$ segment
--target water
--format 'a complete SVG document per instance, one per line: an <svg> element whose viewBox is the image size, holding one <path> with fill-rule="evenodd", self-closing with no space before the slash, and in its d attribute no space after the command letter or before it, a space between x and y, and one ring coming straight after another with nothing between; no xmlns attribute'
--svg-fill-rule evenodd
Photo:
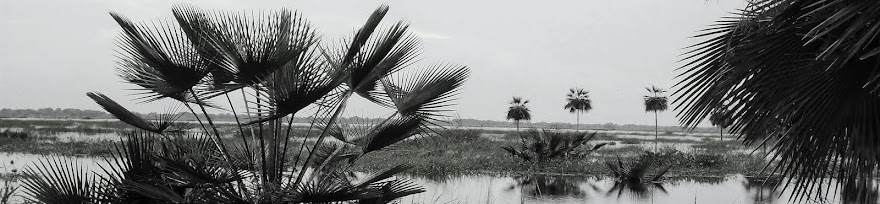
<svg viewBox="0 0 880 204"><path fill-rule="evenodd" d="M762 185L763 181L739 176L698 180L690 179L672 179L661 184L623 185L611 179L600 177L557 176L530 176L520 177L476 175L434 179L419 177L407 177L411 180L425 188L427 192L404 198L401 203L564 203L608 203L641 204L653 203L658 204L707 203L744 204L777 204L788 203L792 196L790 191L780 191L773 192L771 187ZM840 203L839 198L813 199L804 203Z"/></svg>
<svg viewBox="0 0 880 204"><path fill-rule="evenodd" d="M649 183L624 185L606 177L584 176L555 176L541 175L519 176L491 175L466 175L462 176L433 177L419 176L398 176L407 179L424 188L426 192L402 198L401 203L568 203L621 203L632 204L655 203L659 204L702 203L763 204L777 204L788 203L792 196L789 191L774 191L768 186L762 186L763 180L734 176L723 178L689 178L669 179L660 184ZM0 172L8 173L13 169L22 170L41 161L45 161L46 155L12 153L0 153ZM59 157L63 159L72 159L80 163L82 167L100 173L100 165L106 165L104 158L90 157ZM839 197L811 200L805 203L839 203ZM0 181L0 187L6 184ZM13 165L8 162L15 161Z"/></svg>

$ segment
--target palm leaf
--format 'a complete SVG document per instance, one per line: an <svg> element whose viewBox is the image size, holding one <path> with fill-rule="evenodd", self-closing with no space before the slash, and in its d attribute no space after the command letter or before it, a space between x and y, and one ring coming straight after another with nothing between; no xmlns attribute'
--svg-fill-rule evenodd
<svg viewBox="0 0 880 204"><path fill-rule="evenodd" d="M97 184L93 174L82 167L75 160L53 157L46 159L41 159L33 166L28 166L24 171L25 178L23 185L26 193L29 197L27 199L34 202L53 204L80 203L90 203L94 202L99 198L97 194Z"/></svg>
<svg viewBox="0 0 880 204"><path fill-rule="evenodd" d="M156 133L161 133L170 126L170 122L175 117L163 117L165 122L160 122L161 126L157 126L125 108L108 97L100 93L94 92L90 92L86 95L98 104L105 110L121 121L140 129Z"/></svg>
<svg viewBox="0 0 880 204"><path fill-rule="evenodd" d="M386 147L413 136L422 124L423 119L416 117L396 116L391 116L388 122L380 124L379 126L374 127L368 136L358 141L363 142L363 152L366 153L382 149Z"/></svg>
<svg viewBox="0 0 880 204"><path fill-rule="evenodd" d="M266 77L290 63L298 61L318 40L316 32L312 29L310 24L299 13L284 9L258 13L250 12L217 12L205 11L187 6L176 6L173 10L178 23L202 56L208 56L217 68L212 74L216 85L228 82L235 82L227 88L234 88L253 85L262 82Z"/></svg>
<svg viewBox="0 0 880 204"><path fill-rule="evenodd" d="M246 124L252 124L277 119L298 112L309 105L317 103L323 99L327 98L329 93L337 89L345 78L344 71L327 66L312 52L303 52L301 57L288 64L268 77L264 83L265 88L264 93L258 96L263 103L263 109L258 109L255 111L263 113L267 116L247 122Z"/></svg>
<svg viewBox="0 0 880 204"><path fill-rule="evenodd" d="M466 67L448 64L443 66L439 64L419 72L400 77L390 77L382 80L384 89L399 113L405 116L417 117L428 120L438 120L435 118L445 116L440 113L448 110L444 109L452 104L448 104L455 99L454 97L467 78L470 71Z"/></svg>
<svg viewBox="0 0 880 204"><path fill-rule="evenodd" d="M408 32L408 25L403 22L399 22L387 29L381 29L374 35L378 25L389 8L383 5L374 12L365 24L356 34L349 45L343 49L345 54L336 54L331 56L342 56L338 58L330 57L330 59L341 60L330 63L335 66L342 67L349 71L350 76L347 83L354 92L368 100L386 106L392 106L388 100L379 88L379 80L411 64L417 55L420 47L418 37Z"/></svg>
<svg viewBox="0 0 880 204"><path fill-rule="evenodd" d="M144 90L142 99L146 101L152 101L167 97L184 102L197 102L191 90L197 87L211 70L212 64L209 59L205 59L197 53L197 49L193 47L186 38L181 30L165 21L152 23L155 27L148 27L146 23L136 24L116 13L110 14L122 28L125 35L121 35L117 41L118 51L118 72L121 77L128 82L139 86Z"/></svg>

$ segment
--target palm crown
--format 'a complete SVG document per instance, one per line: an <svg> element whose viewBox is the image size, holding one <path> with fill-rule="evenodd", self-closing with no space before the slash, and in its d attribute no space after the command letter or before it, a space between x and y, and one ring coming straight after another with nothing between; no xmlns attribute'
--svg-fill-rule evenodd
<svg viewBox="0 0 880 204"><path fill-rule="evenodd" d="M529 103L529 100L525 100L520 97L513 97L509 104L512 105L508 108L506 119L509 120L519 121L522 120L530 120L531 118L529 107L525 106Z"/></svg>
<svg viewBox="0 0 880 204"><path fill-rule="evenodd" d="M650 94L643 97L646 112L664 111L668 108L667 101L667 97L662 95L663 93L668 92L664 90L653 86L645 88Z"/></svg>
<svg viewBox="0 0 880 204"><path fill-rule="evenodd" d="M581 88L571 88L569 93L566 96L567 103L564 108L569 110L570 113L580 112L584 112L588 111L592 109L591 99L589 97L589 93Z"/></svg>

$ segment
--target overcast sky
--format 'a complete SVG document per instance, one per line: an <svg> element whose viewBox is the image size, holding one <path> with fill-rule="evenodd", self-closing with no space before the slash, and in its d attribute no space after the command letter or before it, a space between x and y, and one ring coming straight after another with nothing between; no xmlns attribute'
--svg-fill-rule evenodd
<svg viewBox="0 0 880 204"><path fill-rule="evenodd" d="M583 0L562 1L458 0L432 1L310 1L288 0L251 1L213 0L207 1L135 0L1 0L0 5L0 108L42 108L47 107L100 109L83 94L88 91L101 91L134 111L161 111L163 104L137 104L131 101L132 86L122 83L114 72L113 40L120 30L107 13L114 10L134 20L170 19L172 6L179 3L188 3L205 8L226 10L289 8L300 11L329 39L352 33L378 5L386 3L392 7L384 23L406 20L411 23L412 30L423 38L422 62L447 61L469 66L473 72L455 108L462 118L503 120L511 95L530 99L533 121L574 122L575 116L562 109L565 95L569 87L581 87L589 90L594 109L581 117L581 123L654 124L653 114L644 112L642 97L647 93L644 87L654 85L671 90L683 48L698 41L689 37L708 25L745 4L742 0L709 1L703 0ZM671 103L669 111L661 113L660 125L678 125ZM356 111L349 111L349 115L378 116L380 112L355 104Z"/></svg>

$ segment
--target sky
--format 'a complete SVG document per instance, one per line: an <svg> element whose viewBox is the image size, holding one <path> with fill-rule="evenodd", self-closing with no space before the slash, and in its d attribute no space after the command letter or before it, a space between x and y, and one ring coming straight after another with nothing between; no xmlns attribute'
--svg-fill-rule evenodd
<svg viewBox="0 0 880 204"><path fill-rule="evenodd" d="M648 93L644 87L654 85L673 91L684 48L700 41L690 36L746 4L743 0L708 1L704 0L603 0L514 1L506 0L384 1L347 0L343 1L264 0L248 1L218 0L193 1L163 0L0 0L0 108L66 108L101 109L84 94L89 91L102 92L134 111L149 112L165 110L163 102L144 104L133 101L133 86L124 83L115 73L114 39L121 31L107 12L117 12L137 21L171 19L171 7L177 4L189 4L207 9L236 10L262 10L287 8L299 11L328 39L336 39L353 33L378 5L389 4L390 10L383 23L390 24L403 20L411 24L411 31L422 38L422 53L416 67L437 62L451 62L471 68L471 77L458 96L453 114L466 119L503 120L511 97L518 96L531 100L532 122L575 122L575 116L564 109L565 95L572 86L589 90L594 109L581 116L581 123L654 124L654 114L645 112L642 97ZM347 116L382 117L383 111L362 101L355 101ZM677 126L675 104L670 104L670 110L660 114L659 125ZM670 103L677 96L671 94Z"/></svg>

